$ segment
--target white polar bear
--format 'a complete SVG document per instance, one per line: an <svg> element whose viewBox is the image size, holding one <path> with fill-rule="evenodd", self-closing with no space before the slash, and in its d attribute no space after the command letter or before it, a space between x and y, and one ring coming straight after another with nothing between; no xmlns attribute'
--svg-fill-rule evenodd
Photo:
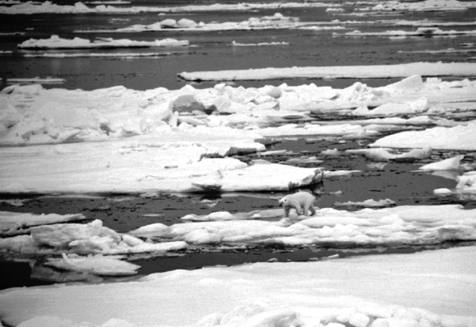
<svg viewBox="0 0 476 327"><path fill-rule="evenodd" d="M310 209L312 215L315 215L316 211L313 206L314 200L315 202L315 198L312 194L305 192L301 191L296 193L287 195L278 201L283 206L284 210L285 217L288 217L291 208L295 209L297 214L300 215L302 214L307 216Z"/></svg>

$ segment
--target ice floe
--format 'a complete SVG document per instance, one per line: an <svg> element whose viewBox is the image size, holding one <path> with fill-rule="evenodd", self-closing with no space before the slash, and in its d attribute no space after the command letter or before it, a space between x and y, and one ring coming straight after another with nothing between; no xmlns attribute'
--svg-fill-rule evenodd
<svg viewBox="0 0 476 327"><path fill-rule="evenodd" d="M292 211L289 218L276 221L262 220L272 218L283 217L282 209L273 209L233 214L225 212L218 212L203 216L186 215L182 220L193 221L166 226L158 223L142 227L129 233L133 235L169 241L182 241L192 244L280 244L291 246L325 244L406 244L436 244L451 240L476 240L476 221L475 210L465 210L459 205L447 205L445 206L403 206L381 209L364 209L353 212L328 208L317 209L316 215L312 217L298 216ZM384 200L385 205L392 205L391 201ZM376 203L369 200L366 204Z"/></svg>
<svg viewBox="0 0 476 327"><path fill-rule="evenodd" d="M62 215L54 214L44 214L38 215L27 213L16 213L0 211L0 235L2 236L20 234L25 234L30 232L30 228L34 226L40 225L78 221L86 219L85 215L79 214Z"/></svg>
<svg viewBox="0 0 476 327"><path fill-rule="evenodd" d="M363 7L355 9L359 11L375 13L375 12L396 11L450 11L467 10L475 7L474 3L470 2L453 0L427 0L423 1L392 1L378 2L374 5L370 7Z"/></svg>
<svg viewBox="0 0 476 327"><path fill-rule="evenodd" d="M428 146L434 149L475 150L476 146L476 133L474 133L476 126L476 121L471 121L466 124L452 127L436 127L427 129L423 131L410 131L402 132L384 137L369 145L372 147L383 147L404 148L423 147Z"/></svg>
<svg viewBox="0 0 476 327"><path fill-rule="evenodd" d="M29 234L10 237L0 239L0 249L4 251L8 251L27 254L46 254L73 253L82 255L97 254L108 255L142 253L148 252L161 253L182 249L186 247L186 243L182 241L178 241L158 243L149 243L127 234L120 234L104 226L101 220L95 220L87 224L71 223L54 223L46 225L42 225L32 226L29 230ZM21 220L22 216L11 213L10 216ZM89 261L90 266L94 263L100 264L98 262Z"/></svg>
<svg viewBox="0 0 476 327"><path fill-rule="evenodd" d="M372 325L467 327L475 325L474 304L476 290L474 263L476 259L474 246L409 254L379 255L313 262L247 264L235 267L216 267L189 271L179 270L150 275L137 281L98 285L79 284L62 286L18 288L0 292L0 313L5 324L19 326L100 326L238 326L343 326L359 327ZM186 316L176 312L187 312Z"/></svg>
<svg viewBox="0 0 476 327"><path fill-rule="evenodd" d="M423 76L437 76L441 77L448 76L474 76L476 71L475 64L471 63L442 63L418 62L404 64L361 66L336 66L314 67L274 68L268 68L241 70L189 72L184 72L177 74L180 78L190 81L225 81L248 80L261 80L303 78L375 78L398 77L408 77L415 74Z"/></svg>
<svg viewBox="0 0 476 327"><path fill-rule="evenodd" d="M438 170L459 170L460 168L460 162L464 157L464 155L458 155L451 158L446 159L441 161L425 165L420 167L419 169L422 170L431 170L429 171Z"/></svg>
<svg viewBox="0 0 476 327"><path fill-rule="evenodd" d="M362 32L359 30L355 30L351 32L341 33L343 34L335 33L332 35L337 36L351 36L355 37L374 36L402 37L412 36L417 37L427 37L448 36L471 35L476 35L476 30L443 30L437 27L418 27L415 31L395 30L386 31L380 32Z"/></svg>
<svg viewBox="0 0 476 327"><path fill-rule="evenodd" d="M346 150L346 153L357 154L362 154L369 159L376 161L386 162L392 160L399 161L413 161L417 160L426 159L430 157L432 153L432 149L429 147L418 149L413 149L407 152L401 153L392 153L391 149L381 148L360 149L356 149Z"/></svg>
<svg viewBox="0 0 476 327"><path fill-rule="evenodd" d="M117 276L132 275L136 274L140 266L124 261L120 260L121 256L108 256L106 257L101 255L89 256L69 256L63 253L61 259L57 258L49 258L45 264L47 266L53 267L58 269L78 272L83 273L91 273L95 275L106 276Z"/></svg>
<svg viewBox="0 0 476 327"><path fill-rule="evenodd" d="M121 48L132 48L155 47L165 47L188 46L189 42L186 40L183 41L174 39L167 39L151 41L137 41L125 39L99 38L91 42L90 40L77 37L73 39L66 39L62 38L57 35L53 35L48 39L30 39L18 44L18 48L31 50L32 49L88 49Z"/></svg>
<svg viewBox="0 0 476 327"><path fill-rule="evenodd" d="M40 78L42 77L34 77L32 78L9 78L6 80L7 84L61 84L65 82L66 80L62 78L48 77Z"/></svg>
<svg viewBox="0 0 476 327"><path fill-rule="evenodd" d="M232 44L232 46L240 47L257 46L276 46L285 45L289 45L289 42L269 42L251 43L241 43L233 41Z"/></svg>
<svg viewBox="0 0 476 327"><path fill-rule="evenodd" d="M375 208L392 206L396 205L396 202L392 200L388 199L378 200L378 201L371 199L370 199L360 202L355 202L351 201L345 202L337 202L333 205L335 206L342 207L362 207Z"/></svg>
<svg viewBox="0 0 476 327"><path fill-rule="evenodd" d="M170 18L148 25L136 24L131 26L110 30L76 30L76 32L81 33L124 32L131 32L174 31L216 31L239 30L251 31L258 30L293 29L333 30L345 29L334 22L329 23L317 22L302 22L296 17L285 16L280 13L276 13L272 16L252 17L244 21L238 22L213 22L207 23L194 21L190 19L184 18L178 20Z"/></svg>
<svg viewBox="0 0 476 327"><path fill-rule="evenodd" d="M118 52L110 53L103 52L101 53L93 53L89 52L81 53L72 53L42 52L34 51L36 52L23 53L23 57L28 58L96 58L119 59L117 60L127 59L162 58L170 55L170 53L154 52L140 52L136 53L132 52L128 52L116 53ZM49 81L43 81L41 80L37 82L40 84L45 84Z"/></svg>

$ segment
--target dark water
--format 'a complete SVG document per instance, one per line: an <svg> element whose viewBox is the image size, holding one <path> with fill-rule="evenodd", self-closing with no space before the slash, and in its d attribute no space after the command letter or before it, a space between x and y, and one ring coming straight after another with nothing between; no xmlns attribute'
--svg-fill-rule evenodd
<svg viewBox="0 0 476 327"><path fill-rule="evenodd" d="M195 12L160 15L156 13L67 15L61 14L1 15L0 33L22 32L26 35L0 35L0 50L13 52L0 54L2 87L6 86L9 78L55 77L66 79L65 84L44 86L89 90L119 85L141 90L163 87L176 90L186 84L176 76L178 72L189 71L304 66L394 64L421 61L471 61L471 54L443 54L405 53L400 51L459 49L462 43L474 41L474 37L422 37L393 40L386 37L334 37L331 31L281 30L251 31L114 33L75 33L77 29L86 30L113 29L139 24L151 24L167 18L185 18L206 22L244 21L251 17L261 17L279 12L286 16L299 17L301 21L329 22L335 19L369 21L374 22L346 26L347 30L334 31L340 33L357 29L364 31L383 31L391 29L415 30L417 27L392 27L387 21L395 19L419 20L424 19L457 22L474 21L476 11L411 13L403 15L397 12L384 16L356 17L326 13L325 8L265 10L250 12ZM346 155L338 157L321 156L320 151L336 148L340 150L363 148L373 140L309 139L282 139L278 144L269 146L269 150L285 149L292 151L292 155L266 157L273 162L283 162L290 158L303 156L316 156L323 161L322 166L329 170L362 170L352 176L326 179L323 185L310 190L319 193L316 205L323 208L332 207L338 202L391 199L398 205L429 205L457 203L469 208L476 208L474 199L435 196L432 191L437 188L455 188L455 181L415 171L420 164L447 158L456 152L435 152L432 158L422 162L391 162L385 165L378 165L360 155ZM23 206L17 207L0 201L0 210L4 211L65 214L82 213L90 220L101 219L105 225L119 232L126 232L144 225L159 222L170 225L181 222L180 218L187 214L205 214L217 211L243 212L277 207L277 199L284 194L274 193L242 194L225 195L195 194L162 194L151 197L110 194L86 198L31 195L27 196ZM171 257L131 257L130 260L141 265L140 274L179 269L188 269L217 265L229 265L268 260L289 261L317 260L334 255L345 256L375 253L398 253L425 250L425 247L398 246L361 248L337 248L331 244L327 247L307 247L285 248L279 246L238 248L225 250L214 248L194 248L177 253ZM179 48L126 49L104 50L60 50L61 53L91 52L155 52L164 56L143 59L65 58L27 58L24 51L17 50L17 44L31 38L49 38L53 33L65 38L80 38L111 37L116 39L149 40L172 38L189 41L193 47ZM30 258L26 256L13 263L7 253L0 258L0 288L48 283L39 272L43 258ZM353 84L356 80L291 80L243 82L239 84L247 87L286 83L296 85L312 83L340 88ZM133 6L205 4L214 3L209 1L149 1L132 1ZM289 42L290 46L231 47L231 41L243 43L276 42ZM359 80L371 86L384 85L395 81L390 79ZM474 162L474 154L465 153L465 162ZM444 29L471 29L463 26L445 26ZM259 157L249 155L238 159L249 161ZM17 198L20 196L2 194L1 199ZM209 82L194 87L212 87ZM63 1L56 3L71 4L77 1ZM236 3L230 0L220 3ZM452 246L462 244L442 244Z"/></svg>

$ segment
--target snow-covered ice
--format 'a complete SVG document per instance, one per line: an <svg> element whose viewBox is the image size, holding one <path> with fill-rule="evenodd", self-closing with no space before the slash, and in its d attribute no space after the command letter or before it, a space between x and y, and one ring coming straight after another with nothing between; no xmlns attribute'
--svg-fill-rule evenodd
<svg viewBox="0 0 476 327"><path fill-rule="evenodd" d="M476 288L475 271L476 253L472 246L410 254L368 256L324 261L297 263L265 263L249 264L233 267L216 267L189 271L179 270L150 275L140 280L121 283L94 285L76 285L9 289L0 292L0 314L7 324L24 326L79 326L79 322L102 326L250 326L368 326L369 321L378 326L475 326L474 307Z"/></svg>

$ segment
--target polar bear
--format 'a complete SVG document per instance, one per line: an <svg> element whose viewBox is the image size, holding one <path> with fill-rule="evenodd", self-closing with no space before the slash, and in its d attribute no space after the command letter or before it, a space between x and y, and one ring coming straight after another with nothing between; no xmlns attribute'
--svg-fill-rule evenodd
<svg viewBox="0 0 476 327"><path fill-rule="evenodd" d="M305 192L301 191L296 193L288 195L279 200L280 205L282 205L284 209L284 216L288 218L291 207L295 209L297 214L300 215L302 214L307 216L310 209L312 215L315 215L316 211L313 206L314 200L315 202L315 198L312 194Z"/></svg>

